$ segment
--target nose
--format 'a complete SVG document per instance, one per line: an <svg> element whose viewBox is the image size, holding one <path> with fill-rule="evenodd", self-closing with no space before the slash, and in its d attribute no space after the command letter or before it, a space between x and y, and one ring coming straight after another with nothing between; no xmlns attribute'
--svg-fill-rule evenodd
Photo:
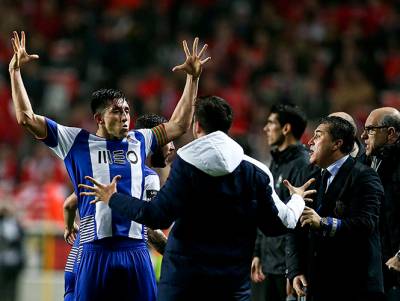
<svg viewBox="0 0 400 301"><path fill-rule="evenodd" d="M266 132L267 132L268 125L266 125L263 127L263 131Z"/></svg>
<svg viewBox="0 0 400 301"><path fill-rule="evenodd" d="M361 139L363 140L367 140L368 139L368 135L366 131L364 129L360 136Z"/></svg>

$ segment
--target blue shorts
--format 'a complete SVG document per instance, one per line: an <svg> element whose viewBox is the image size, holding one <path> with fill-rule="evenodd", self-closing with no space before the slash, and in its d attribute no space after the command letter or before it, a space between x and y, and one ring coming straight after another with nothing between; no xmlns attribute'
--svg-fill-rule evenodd
<svg viewBox="0 0 400 301"><path fill-rule="evenodd" d="M74 294L75 290L76 276L77 266L77 262L78 250L79 240L76 240L76 242L73 247L72 247L68 256L65 268L64 279L64 301L71 301L75 300L75 296Z"/></svg>
<svg viewBox="0 0 400 301"><path fill-rule="evenodd" d="M126 301L156 301L156 282L154 273L146 243L142 240L138 240L121 237L113 237L99 240L95 242L83 244L82 256L78 268L75 295L77 301L107 301L111 300Z"/></svg>
<svg viewBox="0 0 400 301"><path fill-rule="evenodd" d="M67 272L66 270L64 274L65 286L64 301L74 301L75 299L74 290L75 292L75 282L76 274L72 272Z"/></svg>

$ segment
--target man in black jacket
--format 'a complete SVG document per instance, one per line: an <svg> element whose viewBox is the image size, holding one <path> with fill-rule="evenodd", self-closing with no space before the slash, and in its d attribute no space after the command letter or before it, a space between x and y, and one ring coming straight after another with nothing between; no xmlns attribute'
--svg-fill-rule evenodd
<svg viewBox="0 0 400 301"><path fill-rule="evenodd" d="M272 147L271 155L272 159L270 166L271 172L274 178L274 186L277 194L284 203L290 198L289 190L283 185L283 180L286 179L293 183L297 177L298 171L308 165L309 157L307 149L299 141L306 127L307 121L304 113L298 107L291 105L277 105L272 107L266 124L264 128L268 144ZM285 250L287 234L274 237L270 237L263 235L261 231L258 231L251 271L252 280L261 285L253 287L252 299L255 300L258 294L261 300L280 301L284 301L291 296L296 300L287 284L286 272L287 268L286 263L286 252Z"/></svg>
<svg viewBox="0 0 400 301"><path fill-rule="evenodd" d="M311 182L298 189L286 183L293 194L287 205L280 201L273 188L272 175L265 165L245 155L242 148L226 134L231 126L232 112L230 106L221 98L212 96L196 100L193 127L194 141L179 149L169 177L165 185L151 202L144 202L126 195L115 193L117 176L110 185L104 185L88 177L96 186L79 185L94 192L82 192L83 195L93 195L109 204L111 208L125 217L154 228L166 228L175 222L170 232L162 263L158 300L182 301L193 300L250 300L250 266L258 227L266 234L282 234L286 229L295 227L304 206L303 195L308 195L303 191Z"/></svg>
<svg viewBox="0 0 400 301"><path fill-rule="evenodd" d="M307 294L307 300L318 301L350 301L381 300L383 293L379 228L379 208L383 195L383 188L377 173L371 168L348 156L354 145L353 126L347 121L338 117L325 117L320 123L309 142L310 148L310 163L317 165L320 169L313 168L311 173L305 178L316 177L317 195L311 205L304 210L297 229L295 245L292 249L297 251L289 265L289 276L293 281L293 285L297 293L301 296Z"/></svg>
<svg viewBox="0 0 400 301"><path fill-rule="evenodd" d="M388 107L384 107L372 111L365 122L365 127L361 137L364 141L366 145L366 153L372 161L371 165L378 173L383 185L385 196L382 203L381 214L381 228L383 261L388 267L384 266L384 283L387 300L400 300L400 272L389 270L397 260L396 254L400 249L400 114L398 110Z"/></svg>

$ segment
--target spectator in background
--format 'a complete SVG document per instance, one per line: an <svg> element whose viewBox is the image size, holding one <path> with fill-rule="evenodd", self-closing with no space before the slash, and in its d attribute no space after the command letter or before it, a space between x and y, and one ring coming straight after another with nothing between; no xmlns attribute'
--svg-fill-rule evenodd
<svg viewBox="0 0 400 301"><path fill-rule="evenodd" d="M396 255L400 248L400 224L399 220L400 212L400 114L397 109L389 107L384 107L372 111L366 120L364 130L361 136L366 145L366 155L370 157L371 161L371 165L378 173L381 179L384 190L384 198L382 203L380 219L381 227L383 262L389 265L396 260ZM387 300L400 300L400 274L390 270L384 265L384 283Z"/></svg>
<svg viewBox="0 0 400 301"><path fill-rule="evenodd" d="M305 115L300 108L292 105L276 105L271 108L267 123L264 128L268 144L274 149L271 152L272 160L270 165L270 169L274 179L274 187L276 192L281 200L286 203L290 197L289 191L283 184L283 180L287 179L291 182L295 182L298 171L308 165L309 157L307 149L299 142L307 123ZM251 277L254 282L262 282L262 286L258 290L253 287L252 300L258 300L285 301L287 296L288 300L296 300L296 296L293 296L291 286L287 292L286 263L286 241L287 235L272 237L268 237L258 231L251 271ZM255 295L260 295L260 299Z"/></svg>
<svg viewBox="0 0 400 301"><path fill-rule="evenodd" d="M350 153L352 157L356 158L362 162L366 161L365 149L358 137L358 132L357 125L352 116L345 112L335 112L328 115L329 117L334 116L342 118L346 120L353 126L354 130L354 134L355 140L353 148Z"/></svg>
<svg viewBox="0 0 400 301"><path fill-rule="evenodd" d="M18 220L14 214L11 204L12 200L2 196L0 203L0 298L4 301L16 301L17 293L17 284L19 276L24 264L23 245L23 230Z"/></svg>
<svg viewBox="0 0 400 301"><path fill-rule="evenodd" d="M379 230L379 208L383 195L383 188L377 173L371 168L356 160L349 155L354 145L354 128L350 123L342 118L333 116L322 119L309 143L310 147L310 163L320 168L305 176L304 180L312 177L316 178L317 195L314 200L304 211L300 220L301 225L296 228L296 236L290 247L294 255L290 257L288 277L293 280L293 286L299 296L307 295L307 300L320 301L375 301L382 300L383 292L383 284L381 264L381 252Z"/></svg>

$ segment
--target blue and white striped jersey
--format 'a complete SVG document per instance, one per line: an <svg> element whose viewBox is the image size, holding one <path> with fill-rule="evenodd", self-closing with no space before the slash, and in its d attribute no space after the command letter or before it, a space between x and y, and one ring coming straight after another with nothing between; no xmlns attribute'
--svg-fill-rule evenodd
<svg viewBox="0 0 400 301"><path fill-rule="evenodd" d="M78 198L78 207L81 220L80 226L81 244L112 236L120 236L143 239L144 235L143 227L138 223L124 219L120 215L115 213L103 202L99 202L94 205L89 203L93 197L79 196L78 184L82 183L92 185L83 177L90 176L102 183L109 184L115 175L121 175L122 177L117 186L117 191L140 199L144 199L145 171L145 164L146 156L157 147L157 140L150 129L143 129L130 131L127 137L121 140L110 140L94 135L83 129L63 126L50 119L46 119L47 127L47 137L43 139L44 143L52 149L59 158L63 159Z"/></svg>
<svg viewBox="0 0 400 301"><path fill-rule="evenodd" d="M145 182L143 200L146 201L151 201L156 195L160 189L160 182L159 177L155 171L150 168L146 166L145 167L144 172ZM142 226L143 228L144 238L147 242L148 237L147 234L147 227L138 223L137 224L138 226Z"/></svg>

